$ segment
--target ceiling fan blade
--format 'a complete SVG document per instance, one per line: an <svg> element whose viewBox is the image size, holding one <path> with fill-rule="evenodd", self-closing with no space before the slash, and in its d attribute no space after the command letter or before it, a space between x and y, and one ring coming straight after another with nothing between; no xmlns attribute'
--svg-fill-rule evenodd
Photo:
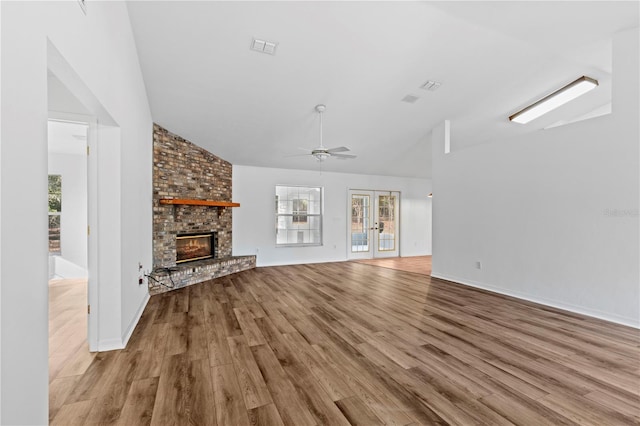
<svg viewBox="0 0 640 426"><path fill-rule="evenodd" d="M331 154L331 158L332 157L339 159L350 159L357 158L357 156L356 155L344 154Z"/></svg>
<svg viewBox="0 0 640 426"><path fill-rule="evenodd" d="M350 150L348 147L341 146L343 147L339 147L327 149L327 152L331 153L335 153L351 151Z"/></svg>
<svg viewBox="0 0 640 426"><path fill-rule="evenodd" d="M305 151L309 153L313 152L312 151L312 149L300 147L296 148L299 150Z"/></svg>

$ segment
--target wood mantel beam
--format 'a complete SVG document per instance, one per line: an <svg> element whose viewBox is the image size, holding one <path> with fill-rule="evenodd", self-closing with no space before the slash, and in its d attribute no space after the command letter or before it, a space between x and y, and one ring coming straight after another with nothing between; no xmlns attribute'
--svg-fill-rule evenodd
<svg viewBox="0 0 640 426"><path fill-rule="evenodd" d="M239 207L240 203L221 201L208 200L196 199L173 199L163 198L159 200L160 204L175 205L197 205L202 206L227 207Z"/></svg>

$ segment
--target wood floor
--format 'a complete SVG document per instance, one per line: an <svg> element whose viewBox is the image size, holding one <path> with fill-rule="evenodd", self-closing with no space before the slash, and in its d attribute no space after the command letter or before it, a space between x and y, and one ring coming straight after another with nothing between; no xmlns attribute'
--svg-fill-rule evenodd
<svg viewBox="0 0 640 426"><path fill-rule="evenodd" d="M51 387L53 424L188 425L416 425L420 424L503 425L638 424L640 420L640 392L639 331L411 273L350 262L338 263L259 268L152 297L126 349L98 354L82 374L67 378L66 386Z"/></svg>
<svg viewBox="0 0 640 426"><path fill-rule="evenodd" d="M399 257L385 258L367 259L355 260L355 262L381 267L416 273L424 275L431 275L432 256L411 256L409 257Z"/></svg>
<svg viewBox="0 0 640 426"><path fill-rule="evenodd" d="M88 352L87 337L87 283L86 279L60 279L49 281L49 379L50 383L57 379L65 379L55 382L55 386L63 382L68 378L83 373L96 355Z"/></svg>

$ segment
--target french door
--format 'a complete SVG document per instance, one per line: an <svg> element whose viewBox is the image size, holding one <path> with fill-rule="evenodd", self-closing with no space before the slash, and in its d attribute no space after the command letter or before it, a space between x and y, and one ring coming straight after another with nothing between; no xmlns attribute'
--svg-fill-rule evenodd
<svg viewBox="0 0 640 426"><path fill-rule="evenodd" d="M353 259L388 257L399 257L399 205L400 193L396 191L350 190L348 204L349 208L348 235L348 258Z"/></svg>

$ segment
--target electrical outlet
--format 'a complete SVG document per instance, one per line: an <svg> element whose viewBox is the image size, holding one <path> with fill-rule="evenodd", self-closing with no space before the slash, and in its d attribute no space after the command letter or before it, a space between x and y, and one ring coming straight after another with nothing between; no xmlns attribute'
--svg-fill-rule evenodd
<svg viewBox="0 0 640 426"><path fill-rule="evenodd" d="M480 261L476 261L475 265L476 269L482 269L482 263Z"/></svg>

